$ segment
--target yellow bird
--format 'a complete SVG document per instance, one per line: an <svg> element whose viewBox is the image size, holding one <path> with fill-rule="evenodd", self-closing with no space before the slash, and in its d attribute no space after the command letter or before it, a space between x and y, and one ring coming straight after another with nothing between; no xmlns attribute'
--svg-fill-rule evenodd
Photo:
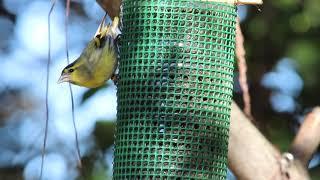
<svg viewBox="0 0 320 180"><path fill-rule="evenodd" d="M119 22L119 18L115 17L111 26L110 25L104 26L105 16L102 21L98 29L96 34L83 51L79 58L64 68L58 81L58 83L67 82L77 85L90 88L95 88L104 85L106 81L112 77L116 68L117 62L117 57L116 48L114 44L114 39L115 41L117 35L116 30Z"/></svg>

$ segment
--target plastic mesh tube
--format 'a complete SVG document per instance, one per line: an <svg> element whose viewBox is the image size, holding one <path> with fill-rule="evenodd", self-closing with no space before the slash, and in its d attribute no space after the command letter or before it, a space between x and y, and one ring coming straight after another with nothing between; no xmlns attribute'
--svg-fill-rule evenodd
<svg viewBox="0 0 320 180"><path fill-rule="evenodd" d="M175 179L180 178L203 179L226 179L229 122L232 98L235 37L236 7L230 4L213 2L173 0L123 0L123 32L121 47L119 71L117 127L116 133L113 178L121 180L128 179Z"/></svg>

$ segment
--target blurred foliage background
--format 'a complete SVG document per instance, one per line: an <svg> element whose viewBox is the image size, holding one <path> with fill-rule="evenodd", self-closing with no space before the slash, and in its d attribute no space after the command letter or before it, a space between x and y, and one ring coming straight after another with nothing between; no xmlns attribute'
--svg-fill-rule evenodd
<svg viewBox="0 0 320 180"><path fill-rule="evenodd" d="M245 47L247 52L248 74L248 79L252 101L252 110L254 118L258 121L259 127L269 140L277 146L282 151L287 151L299 126L302 121L305 114L309 112L314 107L320 105L320 83L319 79L320 71L320 34L320 1L314 0L267 0L261 7L261 13L255 6L248 8L248 13L246 19L242 21L241 25L245 38ZM312 179L320 179L319 156L319 152L311 162L310 166ZM234 99L240 104L242 103L241 97L241 93L235 93Z"/></svg>
<svg viewBox="0 0 320 180"><path fill-rule="evenodd" d="M254 118L258 121L258 127L282 152L287 150L305 114L320 103L320 83L318 79L320 74L320 8L320 0L270 0L265 2L260 11L256 6L239 6L239 13L241 17L241 25L245 38L245 45L248 68L248 80L252 102L252 110ZM0 0L0 162L0 179L35 179L39 174L41 150L44 130L44 113L45 71L47 49L46 18L50 5L50 1ZM84 169L78 171L77 167L68 91L67 86L56 85L56 81L65 62L64 35L64 19L65 1L59 1L53 16L53 60L50 84L50 120L48 146L45 168L45 179L88 179L97 180L110 178L112 170L112 149L115 117L116 111L116 89L109 81L105 87L90 90L82 88L74 87L76 107L76 118L79 130L80 146L83 157ZM102 9L92 0L73 0L71 4L71 14L69 28L71 57L76 58L93 35L103 14ZM320 179L320 156L318 152L310 163L310 171L313 179ZM235 88L234 99L242 107L242 96L238 82L235 77ZM229 179L235 178L229 175Z"/></svg>

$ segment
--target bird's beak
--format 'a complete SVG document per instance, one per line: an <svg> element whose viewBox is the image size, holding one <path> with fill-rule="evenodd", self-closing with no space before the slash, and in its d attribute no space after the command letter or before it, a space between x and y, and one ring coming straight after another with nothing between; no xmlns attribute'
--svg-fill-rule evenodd
<svg viewBox="0 0 320 180"><path fill-rule="evenodd" d="M62 74L59 79L57 83L70 82L70 74Z"/></svg>

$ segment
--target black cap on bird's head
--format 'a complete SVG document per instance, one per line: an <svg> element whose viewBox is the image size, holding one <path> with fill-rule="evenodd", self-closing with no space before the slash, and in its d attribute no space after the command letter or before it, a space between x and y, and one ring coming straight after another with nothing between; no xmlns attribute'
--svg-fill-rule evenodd
<svg viewBox="0 0 320 180"><path fill-rule="evenodd" d="M72 63L68 65L63 69L60 77L57 83L68 82L72 81L71 80L71 73L74 72L74 68L73 67L75 63L74 61L73 63Z"/></svg>

